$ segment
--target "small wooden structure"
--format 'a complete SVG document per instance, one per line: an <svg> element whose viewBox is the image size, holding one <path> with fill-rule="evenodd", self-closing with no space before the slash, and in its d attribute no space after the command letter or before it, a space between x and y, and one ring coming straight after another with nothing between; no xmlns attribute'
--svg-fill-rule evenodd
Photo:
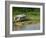
<svg viewBox="0 0 46 38"><path fill-rule="evenodd" d="M15 21L22 21L26 20L26 15L22 14L20 15L16 15L14 18Z"/></svg>

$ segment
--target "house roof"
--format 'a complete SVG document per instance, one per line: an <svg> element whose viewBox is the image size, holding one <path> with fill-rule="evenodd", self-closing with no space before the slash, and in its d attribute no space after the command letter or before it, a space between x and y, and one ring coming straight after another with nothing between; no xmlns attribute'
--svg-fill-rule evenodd
<svg viewBox="0 0 46 38"><path fill-rule="evenodd" d="M27 15L22 14L20 15L16 15L16 17L23 17Z"/></svg>

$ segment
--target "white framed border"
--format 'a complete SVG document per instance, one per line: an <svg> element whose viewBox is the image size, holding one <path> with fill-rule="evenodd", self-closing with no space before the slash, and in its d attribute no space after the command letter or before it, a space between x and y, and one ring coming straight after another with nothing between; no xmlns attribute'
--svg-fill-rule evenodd
<svg viewBox="0 0 46 38"><path fill-rule="evenodd" d="M10 34L20 34L31 33L42 33L43 31L43 12L42 9L43 11L43 6L41 5L24 5L14 4L10 4ZM35 8L40 8L40 30L36 30L28 31L12 31L12 7L24 7Z"/></svg>

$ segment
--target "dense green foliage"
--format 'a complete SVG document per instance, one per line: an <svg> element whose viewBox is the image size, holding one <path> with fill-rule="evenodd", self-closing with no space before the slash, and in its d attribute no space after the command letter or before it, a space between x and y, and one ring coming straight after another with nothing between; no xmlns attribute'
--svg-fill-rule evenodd
<svg viewBox="0 0 46 38"><path fill-rule="evenodd" d="M39 8L23 8L13 7L13 15L23 14L30 15L39 15L39 13L37 13L41 11L40 10ZM32 12L33 12L33 13L32 14Z"/></svg>
<svg viewBox="0 0 46 38"><path fill-rule="evenodd" d="M15 7L11 8L13 9L12 13L13 11L13 16L19 15L20 14L24 14L28 16L29 17L34 21L38 20L39 22L40 18L40 8L32 8L20 7Z"/></svg>

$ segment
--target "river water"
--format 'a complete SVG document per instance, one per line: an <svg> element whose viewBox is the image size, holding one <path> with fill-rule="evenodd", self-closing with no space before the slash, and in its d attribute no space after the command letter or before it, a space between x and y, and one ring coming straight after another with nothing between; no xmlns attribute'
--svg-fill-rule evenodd
<svg viewBox="0 0 46 38"><path fill-rule="evenodd" d="M24 27L23 27L18 31L23 30L40 30L40 23L36 24L34 24L24 25ZM15 32L15 28L14 26L14 30Z"/></svg>

